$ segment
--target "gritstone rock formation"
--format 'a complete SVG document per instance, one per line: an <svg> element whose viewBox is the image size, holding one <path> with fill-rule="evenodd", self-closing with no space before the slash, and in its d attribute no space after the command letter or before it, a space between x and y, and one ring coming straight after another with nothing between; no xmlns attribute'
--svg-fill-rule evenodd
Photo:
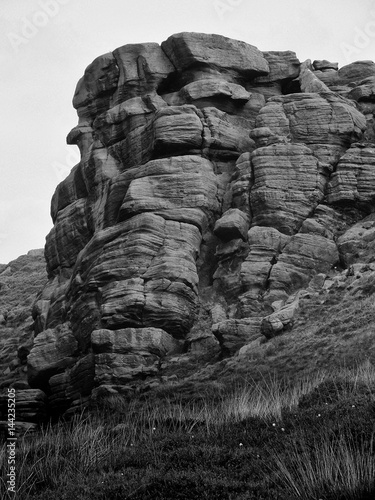
<svg viewBox="0 0 375 500"><path fill-rule="evenodd" d="M16 403L17 431L27 430L28 432L37 427L37 422L41 422L46 414L45 405L46 395L39 389L30 389L27 380L27 357L33 345L34 330L31 309L36 296L47 280L45 269L44 251L40 249L31 251L6 265L0 265L0 438L6 435L8 428L8 400L6 388L11 387L15 389L17 393Z"/></svg>
<svg viewBox="0 0 375 500"><path fill-rule="evenodd" d="M35 341L27 362L30 387L46 391L51 411L63 412L94 394L130 391L148 384L161 372L162 359L186 352L210 361L229 355L260 338L269 338L293 327L293 316L299 304L299 294L317 276L328 275L334 267L350 265L355 260L352 242L361 237L355 226L373 211L375 192L375 134L374 129L375 91L375 64L366 60L340 68L326 60L300 63L294 52L263 52L248 44L217 35L182 33L170 36L161 46L155 43L126 45L93 60L78 83L73 101L80 123L68 134L68 143L79 147L82 159L55 191L50 208L54 226L47 238L45 250L49 280L34 305Z"/></svg>

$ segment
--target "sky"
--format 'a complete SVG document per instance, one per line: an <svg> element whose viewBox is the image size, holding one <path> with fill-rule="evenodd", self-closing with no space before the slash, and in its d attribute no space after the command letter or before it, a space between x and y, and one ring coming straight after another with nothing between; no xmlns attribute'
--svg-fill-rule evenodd
<svg viewBox="0 0 375 500"><path fill-rule="evenodd" d="M128 43L153 42L160 43L174 33L185 31L216 33L255 45L261 50L294 50L301 61L308 59L326 59L339 63L340 67L356 60L375 60L375 0L204 0L0 0L0 173L0 263L6 263L35 248L43 248L45 237L51 229L50 201L56 187L69 173L71 169L79 160L78 147L66 145L66 135L77 123L77 116L72 104L75 86L87 66L98 56Z"/></svg>

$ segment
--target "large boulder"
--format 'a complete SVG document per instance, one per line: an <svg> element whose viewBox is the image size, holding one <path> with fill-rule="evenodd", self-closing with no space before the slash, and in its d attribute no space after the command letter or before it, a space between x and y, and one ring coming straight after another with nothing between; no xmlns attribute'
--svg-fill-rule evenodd
<svg viewBox="0 0 375 500"><path fill-rule="evenodd" d="M49 388L46 383L51 376L63 371L75 363L78 352L78 344L68 324L64 324L53 329L46 329L35 338L33 349L27 358L29 382L32 387L43 386Z"/></svg>
<svg viewBox="0 0 375 500"><path fill-rule="evenodd" d="M300 68L300 62L296 55L296 53L291 51L264 51L262 56L267 60L269 67L269 71L268 75L255 78L255 83L276 82L282 82L285 80L294 79L299 76Z"/></svg>
<svg viewBox="0 0 375 500"><path fill-rule="evenodd" d="M260 330L261 318L253 317L254 318L240 319L233 319L224 321L213 325L212 330L213 333L219 341L222 348L226 355L234 355L240 348L261 336Z"/></svg>
<svg viewBox="0 0 375 500"><path fill-rule="evenodd" d="M299 306L299 299L298 294L290 300L288 302L273 313L267 316L262 320L261 327L261 331L264 336L269 339L277 335L279 335L284 331L292 328L295 314Z"/></svg>
<svg viewBox="0 0 375 500"><path fill-rule="evenodd" d="M240 210L236 208L232 208L225 212L221 218L216 221L214 229L214 234L224 241L228 241L234 239L241 238L246 241L247 237L247 233L249 226L249 217L245 213Z"/></svg>
<svg viewBox="0 0 375 500"><path fill-rule="evenodd" d="M337 243L338 249L342 263L347 267L348 267L356 263L366 263L373 262L375 247L375 215L372 214L359 222L353 225L338 238Z"/></svg>
<svg viewBox="0 0 375 500"><path fill-rule="evenodd" d="M268 74L269 70L269 66L267 61L261 52L255 47L247 43L225 37L220 35L200 33L193 33L183 32L169 37L166 41L161 44L162 48L179 71L185 70L191 67L200 65L202 71L215 69L217 71L232 72L242 76L251 77L259 76Z"/></svg>
<svg viewBox="0 0 375 500"><path fill-rule="evenodd" d="M296 56L295 52L289 51L267 51L262 53L269 65L269 75L256 77L251 84L250 88L262 94L267 98L285 93L289 85L293 84L293 81L299 76L300 62Z"/></svg>
<svg viewBox="0 0 375 500"><path fill-rule="evenodd" d="M358 61L354 62L342 67L338 71L338 75L340 82L342 85L359 82L368 77L375 76L375 62L368 60Z"/></svg>

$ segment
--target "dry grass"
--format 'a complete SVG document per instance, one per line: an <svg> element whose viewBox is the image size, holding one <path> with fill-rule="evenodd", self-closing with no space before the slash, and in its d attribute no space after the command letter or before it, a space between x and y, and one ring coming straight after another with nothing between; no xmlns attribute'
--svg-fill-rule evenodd
<svg viewBox="0 0 375 500"><path fill-rule="evenodd" d="M314 378L316 373L341 370L343 365L349 368L356 367L367 359L375 365L375 304L373 298L359 294L353 295L350 290L335 290L335 294L322 294L301 299L293 329L255 347L244 355L228 359L212 368L211 373L206 377L210 380L220 380L225 383L230 383L230 379L250 377L259 380L272 371L281 379L286 378L297 383L299 379ZM198 379L202 374L196 373L194 378ZM359 285L363 281L357 280Z"/></svg>
<svg viewBox="0 0 375 500"><path fill-rule="evenodd" d="M298 428L289 435L281 433L287 411L297 412L300 399L327 381L347 382L347 392L342 397L355 397L356 389L366 385L373 391L375 384L375 367L367 362L354 369L343 368L334 372L320 371L312 377L306 377L291 386L275 378L263 379L262 383L247 382L213 399L208 398L193 402L179 402L175 400L126 402L120 397L111 397L99 413L76 416L71 422L48 426L35 436L20 439L17 444L17 498L24 500L45 500L53 492L72 492L75 485L77 489L76 499L128 498L124 496L116 497L105 488L115 487L106 485L106 477L115 473L118 491L137 491L140 474L142 478L141 484L162 481L166 461L171 460L170 473L172 484L177 484L185 466L175 465L186 454L189 467L194 467L195 461L204 460L201 473L207 466L208 487L219 488L217 482L224 472L231 473L226 464L240 459L241 468L258 467L264 472L271 464L269 477L276 481L276 491L286 491L288 495L280 498L296 498L317 499L323 493L329 492L331 496L321 498L366 498L357 495L374 490L375 464L374 441L368 439L359 444L351 438L350 433L333 440L323 438L313 443L303 441L303 428ZM0 484L1 498L16 498L6 494L6 448L0 450ZM257 465L247 460L255 454L269 456L265 463ZM273 440L288 448L288 453L272 450ZM236 489L250 487L238 479ZM263 498L277 498L265 489ZM335 492L353 495L346 497L332 496ZM233 495L221 498L241 498ZM246 446L238 450L243 441ZM188 481L197 481L196 476ZM266 488L263 483L258 488Z"/></svg>
<svg viewBox="0 0 375 500"><path fill-rule="evenodd" d="M276 454L274 458L276 465L278 478L284 483L292 498L300 498L306 500L315 500L319 498L330 498L340 500L346 499L355 500L363 500L375 492L375 456L374 435L369 442L362 442L359 446L348 436L344 435L334 441L327 439L310 448L306 443L298 443L286 461L285 456Z"/></svg>

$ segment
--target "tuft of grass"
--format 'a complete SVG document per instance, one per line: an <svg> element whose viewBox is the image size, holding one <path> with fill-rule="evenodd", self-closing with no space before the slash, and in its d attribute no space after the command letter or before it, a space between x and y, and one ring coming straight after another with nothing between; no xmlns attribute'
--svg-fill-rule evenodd
<svg viewBox="0 0 375 500"><path fill-rule="evenodd" d="M351 437L344 434L333 441L327 438L310 446L305 442L296 443L287 458L283 455L276 452L274 456L274 461L276 468L276 476L285 486L291 498L301 498L305 500L315 500L319 498L327 500L370 500L374 498L375 492L375 458L374 435L372 435L369 441L363 441L358 445Z"/></svg>
<svg viewBox="0 0 375 500"><path fill-rule="evenodd" d="M65 479L86 475L100 469L108 459L110 452L103 428L94 424L90 418L80 415L75 417L68 425L61 422L55 426L49 425L33 436L25 437L17 441L16 463L17 475L17 498L24 499L33 498L30 492L44 487L59 488ZM14 498L13 493L7 493L5 472L0 478L0 493L3 489L2 498ZM7 470L7 463L8 455L5 445L0 450L0 466L3 471Z"/></svg>

